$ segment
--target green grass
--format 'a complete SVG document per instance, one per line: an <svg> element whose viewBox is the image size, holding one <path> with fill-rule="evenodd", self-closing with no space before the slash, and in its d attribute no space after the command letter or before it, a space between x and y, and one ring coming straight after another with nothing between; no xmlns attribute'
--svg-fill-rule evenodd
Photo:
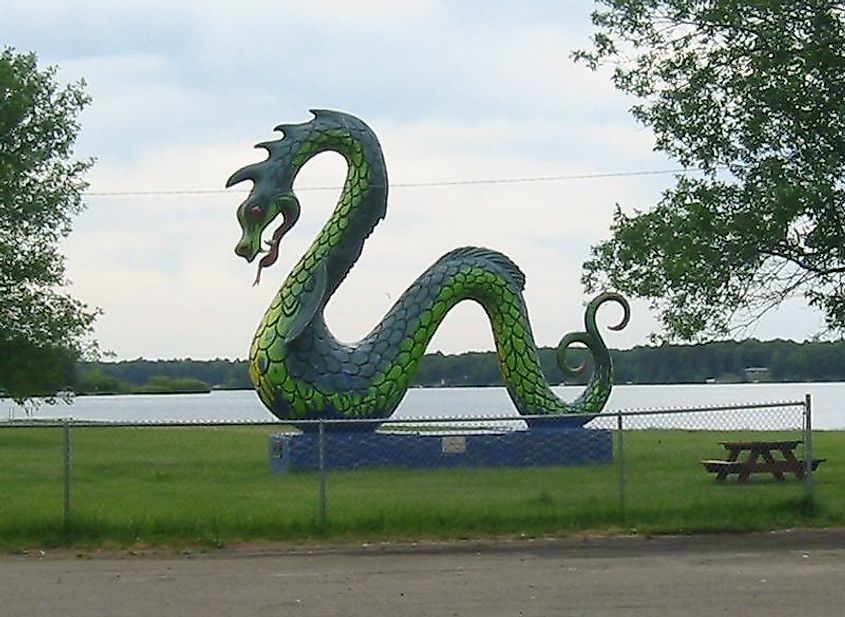
<svg viewBox="0 0 845 617"><path fill-rule="evenodd" d="M77 546L218 545L257 540L312 541L351 541L473 537L565 535L584 532L692 533L707 531L731 532L845 524L845 441L844 432L820 432L815 435L816 457L828 459L816 475L816 500L811 504L805 500L803 486L793 478L784 483L757 476L749 484L719 483L701 468L698 460L723 456L718 440L754 437L754 433L692 432L673 430L628 431L625 435L625 516L620 512L618 464L514 469L384 470L329 473L327 483L327 520L322 526L318 518L319 476L315 473L270 474L268 467L267 427L113 428L73 428L71 506L68 528L63 527L62 431L57 428L0 429L0 550L12 551L27 547L67 545Z"/></svg>

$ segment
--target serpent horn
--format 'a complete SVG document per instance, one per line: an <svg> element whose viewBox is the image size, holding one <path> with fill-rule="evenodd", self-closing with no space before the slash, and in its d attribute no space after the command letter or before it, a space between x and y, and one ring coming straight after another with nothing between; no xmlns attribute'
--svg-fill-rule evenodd
<svg viewBox="0 0 845 617"><path fill-rule="evenodd" d="M243 181L248 180L255 182L260 174L261 171L259 163L254 164L248 165L234 172L227 181L225 187L228 188Z"/></svg>

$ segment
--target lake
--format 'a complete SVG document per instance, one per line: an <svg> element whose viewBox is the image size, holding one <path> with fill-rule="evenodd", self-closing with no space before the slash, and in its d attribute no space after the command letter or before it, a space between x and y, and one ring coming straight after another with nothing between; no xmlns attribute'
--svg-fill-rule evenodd
<svg viewBox="0 0 845 617"><path fill-rule="evenodd" d="M845 382L831 383L785 383L678 385L618 385L614 389L605 411L659 409L799 401L808 393L813 397L813 427L820 430L845 430ZM217 391L207 394L88 396L75 398L70 405L62 404L41 406L32 415L36 418L72 418L78 420L135 422L186 422L271 421L276 420L262 405L253 391ZM396 413L394 418L512 416L516 414L504 387L484 388L417 388L409 390ZM0 399L0 421L25 418L25 411L7 399ZM572 400L583 390L576 385L553 388L563 399Z"/></svg>

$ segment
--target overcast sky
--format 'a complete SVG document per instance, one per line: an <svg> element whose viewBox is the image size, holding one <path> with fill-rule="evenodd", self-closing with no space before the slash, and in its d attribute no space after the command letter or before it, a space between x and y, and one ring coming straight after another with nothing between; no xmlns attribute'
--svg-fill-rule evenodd
<svg viewBox="0 0 845 617"><path fill-rule="evenodd" d="M340 109L362 117L381 138L391 180L394 184L444 182L442 186L392 188L387 216L365 245L363 256L327 307L328 322L338 337L351 342L367 334L412 280L444 252L461 245L484 245L512 256L527 275L526 299L539 345L555 345L567 331L581 329L585 301L579 273L592 245L606 237L615 203L627 211L648 208L673 181L671 174L457 185L451 181L582 176L675 169L675 163L652 151L653 138L626 112L632 101L613 91L606 73L595 74L569 60L572 50L589 45L591 1L332 1L146 2L4 0L0 39L20 51L35 51L43 64L58 64L62 81L85 79L93 101L83 114L76 155L96 157L87 204L64 248L73 295L104 310L95 330L102 347L120 358L245 358L256 324L283 279L331 211L338 192L312 189L340 185L345 171L338 156L324 155L306 166L297 182L304 214L282 245L280 260L252 287L256 267L233 255L240 231L234 215L245 184L223 192L224 181L240 166L264 158L252 145L279 136L271 131L278 123L306 121L310 107ZM481 308L466 302L451 312L428 349L450 353L493 348L489 325ZM821 317L797 300L747 333L750 337L804 339L820 330ZM625 332L607 334L607 344L618 349L646 343L656 324L646 305L635 301L632 322ZM206 193L138 195L96 195L140 191L221 191ZM609 306L601 318L607 324L618 318L618 310Z"/></svg>

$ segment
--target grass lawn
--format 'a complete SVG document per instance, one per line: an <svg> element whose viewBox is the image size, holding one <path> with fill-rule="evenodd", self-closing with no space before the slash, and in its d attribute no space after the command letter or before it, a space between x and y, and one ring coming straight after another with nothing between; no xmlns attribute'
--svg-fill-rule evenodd
<svg viewBox="0 0 845 617"><path fill-rule="evenodd" d="M628 431L624 436L625 466L624 519L620 507L619 463L582 466L508 469L380 470L329 473L327 480L327 519L321 526L318 515L319 474L313 473L270 474L266 441L272 427L197 427L131 428L92 427L72 429L71 505L68 529L63 528L62 432L60 428L0 429L0 551L41 546L217 545L249 540L330 541L398 540L403 539L562 535L583 532L691 533L705 531L733 532L807 526L845 526L845 432L818 432L814 436L816 458L827 458L816 475L816 499L811 506L804 498L804 487L794 478L781 483L760 475L747 484L720 483L702 469L699 460L724 456L719 440L754 437L753 433L665 430ZM784 437L766 432L765 438Z"/></svg>

